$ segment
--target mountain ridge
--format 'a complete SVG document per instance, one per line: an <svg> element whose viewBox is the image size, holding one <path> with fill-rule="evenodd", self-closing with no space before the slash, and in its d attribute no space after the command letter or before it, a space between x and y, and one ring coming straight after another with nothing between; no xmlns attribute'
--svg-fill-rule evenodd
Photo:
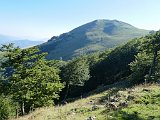
<svg viewBox="0 0 160 120"><path fill-rule="evenodd" d="M45 41L36 40L38 41L35 40L23 39L16 37L6 35L0 34L0 45L3 44L15 43L14 44L15 46L19 46L21 48L25 48L35 46L43 43Z"/></svg>
<svg viewBox="0 0 160 120"><path fill-rule="evenodd" d="M112 20L98 19L100 20L95 20L93 21L80 26L66 33L64 33L58 36L54 36L49 40L45 43L40 45L39 47L43 52L47 52L49 53L47 57L47 59L58 59L62 57L65 60L71 59L75 57L79 56L83 54L87 54L98 51L102 51L108 48L112 48L127 42L131 39L138 37L141 37L149 33L151 31L147 30L139 29L127 23L120 21L116 20Z"/></svg>

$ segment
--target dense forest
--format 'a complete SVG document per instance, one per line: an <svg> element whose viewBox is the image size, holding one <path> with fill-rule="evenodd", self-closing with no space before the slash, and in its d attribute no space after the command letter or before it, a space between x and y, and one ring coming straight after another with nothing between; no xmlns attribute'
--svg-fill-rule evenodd
<svg viewBox="0 0 160 120"><path fill-rule="evenodd" d="M111 49L107 49L103 52L97 52L90 54L86 55L82 55L78 57L71 60L66 61L60 60L45 60L47 53L42 53L37 47L33 47L25 49L21 49L12 45L14 44L4 45L0 48L0 99L0 117L2 119L8 119L20 115L24 115L40 107L56 105L57 104L68 100L68 98L83 97L85 96L85 94L95 89L99 86L104 85L110 85L117 82L122 81L129 81L130 84L136 84L143 83L156 82L160 80L160 31L157 31L143 37L134 39L125 44Z"/></svg>

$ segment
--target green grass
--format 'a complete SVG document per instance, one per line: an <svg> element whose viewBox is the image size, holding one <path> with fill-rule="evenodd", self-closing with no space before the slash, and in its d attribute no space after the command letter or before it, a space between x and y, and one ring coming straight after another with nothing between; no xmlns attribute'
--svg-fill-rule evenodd
<svg viewBox="0 0 160 120"><path fill-rule="evenodd" d="M151 85L149 86L140 86L133 89L134 91L130 95L134 96L134 98L133 100L129 102L129 106L125 108L121 109L116 112L113 112L112 114L114 118L112 119L125 120L131 120L129 119L136 120L159 120L160 118L160 86L156 85Z"/></svg>
<svg viewBox="0 0 160 120"><path fill-rule="evenodd" d="M160 118L160 86L156 84L146 85L148 86L140 85L131 88L127 88L123 87L126 85L119 83L108 87L110 86L106 86L98 88L97 91L92 92L88 97L71 102L66 105L53 107L43 108L38 109L28 115L27 115L16 120L84 120L89 117L92 116L96 116L96 120L159 120ZM118 100L117 102L113 102L118 106L120 102L124 101L129 105L126 107L117 107L117 109L113 110L112 109L107 107L108 100L108 96L110 96L110 98L117 98ZM93 109L92 106L97 106L97 109Z"/></svg>

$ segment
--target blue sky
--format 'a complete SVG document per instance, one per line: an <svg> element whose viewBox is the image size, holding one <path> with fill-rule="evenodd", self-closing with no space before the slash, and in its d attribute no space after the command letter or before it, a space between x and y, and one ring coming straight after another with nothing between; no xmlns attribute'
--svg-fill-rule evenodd
<svg viewBox="0 0 160 120"><path fill-rule="evenodd" d="M123 21L133 25L139 28L152 30L152 29L156 30L160 30L160 0L0 0L0 34L2 34L20 37L29 38L49 38L55 35L58 35L62 33L67 32L85 23L90 22L96 19L115 19Z"/></svg>

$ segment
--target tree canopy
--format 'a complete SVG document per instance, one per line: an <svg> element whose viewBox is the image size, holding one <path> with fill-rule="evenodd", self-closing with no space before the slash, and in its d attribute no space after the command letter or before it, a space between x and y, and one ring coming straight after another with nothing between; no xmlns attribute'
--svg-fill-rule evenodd
<svg viewBox="0 0 160 120"><path fill-rule="evenodd" d="M35 47L30 48L26 49L15 48L10 44L8 45L4 45L1 47L1 51L5 53L4 57L7 59L2 63L2 67L6 70L8 69L6 68L10 68L7 73L10 75L6 74L5 73L5 77L7 77L7 80L5 85L9 86L7 90L7 93L11 95L13 99L21 105L21 112L22 116L25 112L29 112L29 109L34 106L34 107L38 107L45 106L51 104L53 104L53 100L59 98L58 94L61 90L63 88L63 84L61 83L60 82L59 72L56 68L48 66L47 63L44 58L46 54L47 53L40 53L39 49Z"/></svg>

